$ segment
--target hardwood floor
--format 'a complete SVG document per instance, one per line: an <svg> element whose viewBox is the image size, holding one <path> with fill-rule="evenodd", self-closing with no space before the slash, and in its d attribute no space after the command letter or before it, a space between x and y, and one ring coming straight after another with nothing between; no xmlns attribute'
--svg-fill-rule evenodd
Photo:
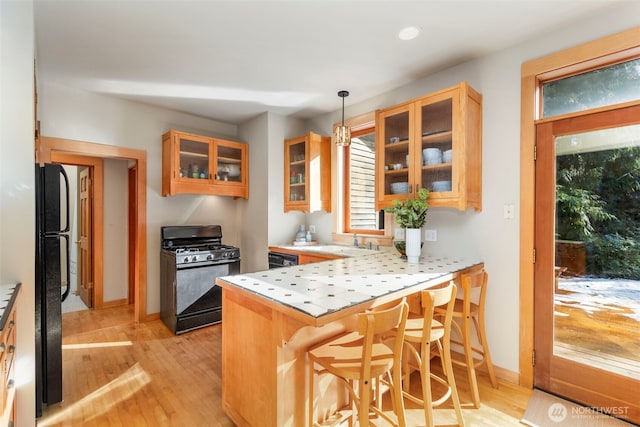
<svg viewBox="0 0 640 427"><path fill-rule="evenodd" d="M89 310L63 314L63 403L49 407L37 422L37 426L200 426L223 427L234 426L221 409L221 327L217 325L175 336L158 320L136 326L133 322L133 306L125 306L96 311ZM464 408L463 413L468 426L495 426L520 425L519 421L525 410L531 391L502 381L498 390L493 389L483 373L479 379L482 404L480 409L470 408L470 396L465 372L461 371L456 377ZM410 426L424 425L422 411L409 405L408 414ZM436 411L437 422L453 421L453 410Z"/></svg>

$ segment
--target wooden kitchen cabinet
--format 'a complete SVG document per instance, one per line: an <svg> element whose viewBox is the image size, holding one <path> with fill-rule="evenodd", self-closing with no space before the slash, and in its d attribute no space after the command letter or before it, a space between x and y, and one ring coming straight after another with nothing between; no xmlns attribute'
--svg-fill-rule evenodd
<svg viewBox="0 0 640 427"><path fill-rule="evenodd" d="M168 196L178 194L194 194L232 196L238 198L248 198L248 144L181 132L172 129L163 135L162 180L162 196Z"/></svg>
<svg viewBox="0 0 640 427"><path fill-rule="evenodd" d="M470 208L480 211L482 207L482 96L464 81L455 86L376 112L377 135L376 148L376 171L378 179L376 185L376 210L391 206L394 199L403 200L408 197L414 197L422 186L430 191L429 202L430 207L452 207L463 211Z"/></svg>
<svg viewBox="0 0 640 427"><path fill-rule="evenodd" d="M296 210L306 212L322 211L331 212L331 137L311 133L295 138L285 140L284 145L284 212Z"/></svg>

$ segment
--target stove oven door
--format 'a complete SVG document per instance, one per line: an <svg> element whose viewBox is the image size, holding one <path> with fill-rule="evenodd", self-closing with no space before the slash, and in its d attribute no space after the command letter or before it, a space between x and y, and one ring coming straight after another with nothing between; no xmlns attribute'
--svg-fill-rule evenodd
<svg viewBox="0 0 640 427"><path fill-rule="evenodd" d="M220 322L222 318L222 289L215 284L215 278L239 273L239 261L229 263L195 266L178 268L176 272L176 285L175 304L177 320L176 333L182 332L203 326Z"/></svg>

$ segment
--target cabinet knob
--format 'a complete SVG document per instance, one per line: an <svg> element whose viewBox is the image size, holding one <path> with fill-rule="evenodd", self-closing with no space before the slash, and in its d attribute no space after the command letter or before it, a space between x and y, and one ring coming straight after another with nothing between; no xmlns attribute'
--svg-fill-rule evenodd
<svg viewBox="0 0 640 427"><path fill-rule="evenodd" d="M5 343L0 343L0 355L2 352L3 354L6 348Z"/></svg>

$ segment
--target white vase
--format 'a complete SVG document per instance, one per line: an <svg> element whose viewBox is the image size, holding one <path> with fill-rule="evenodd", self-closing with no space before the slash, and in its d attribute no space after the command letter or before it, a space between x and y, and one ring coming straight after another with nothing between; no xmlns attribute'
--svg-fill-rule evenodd
<svg viewBox="0 0 640 427"><path fill-rule="evenodd" d="M406 251L407 261L410 263L418 263L421 252L421 229L411 229L407 228L405 232Z"/></svg>

